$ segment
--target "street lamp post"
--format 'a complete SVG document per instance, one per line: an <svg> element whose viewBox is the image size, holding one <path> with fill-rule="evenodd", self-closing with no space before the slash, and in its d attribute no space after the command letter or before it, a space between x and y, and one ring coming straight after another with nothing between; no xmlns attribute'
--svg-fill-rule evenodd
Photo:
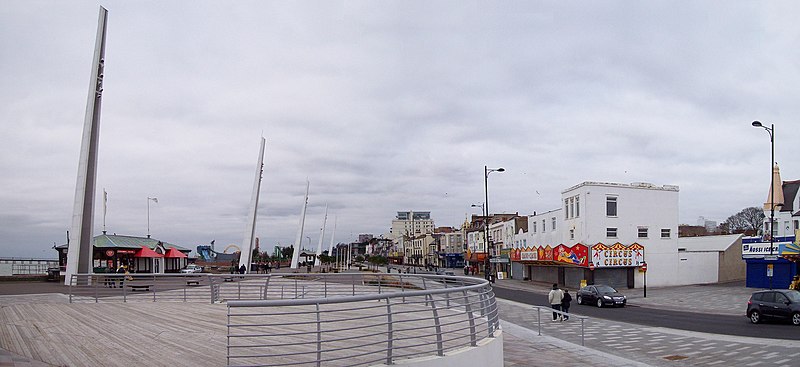
<svg viewBox="0 0 800 367"><path fill-rule="evenodd" d="M485 165L484 185L485 191L484 214L484 220L485 234L484 239L486 251L490 254L486 257L489 259L489 265L485 271L490 272L493 267L491 260L494 251L493 247L490 252L488 238L489 217L488 198L488 177L490 173L495 172L505 172L504 168L490 169ZM487 279L491 280L491 275L487 273Z"/></svg>
<svg viewBox="0 0 800 367"><path fill-rule="evenodd" d="M774 195L774 164L775 160L774 155L774 124L771 124L769 128L765 126L759 121L752 121L752 127L760 127L764 129L769 133L771 145L771 165L770 174L771 178L770 193L770 220L769 227L770 249L770 260L772 262L774 237L775 230L774 229L774 212L775 208ZM768 276L769 280L769 288L772 289L772 276Z"/></svg>
<svg viewBox="0 0 800 367"><path fill-rule="evenodd" d="M147 238L151 238L150 229L150 202L151 200L155 202L155 203L159 203L157 197L147 197Z"/></svg>

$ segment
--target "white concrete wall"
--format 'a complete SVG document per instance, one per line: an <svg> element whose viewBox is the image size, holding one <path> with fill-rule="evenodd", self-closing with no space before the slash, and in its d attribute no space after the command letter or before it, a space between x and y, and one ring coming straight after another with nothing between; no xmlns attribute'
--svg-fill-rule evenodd
<svg viewBox="0 0 800 367"><path fill-rule="evenodd" d="M679 263L677 276L678 280L678 284L696 284L715 283L719 281L718 277L719 271L719 252L714 251L712 252L679 252Z"/></svg>
<svg viewBox="0 0 800 367"><path fill-rule="evenodd" d="M569 228L575 228L575 240L567 242L574 243L578 242L591 246L600 242L609 245L619 242L626 246L635 242L645 246L645 261L648 265L647 284L653 286L679 285L678 270L677 238L678 234L678 188L674 186L634 185L584 182L562 192L562 206L564 198L579 195L581 204L580 217L565 220L563 234L566 244ZM606 216L606 199L608 195L617 196L617 217ZM641 225L648 228L648 238L638 238L638 229ZM608 227L617 228L617 238L606 237ZM635 283L637 287L643 285L644 274L637 272ZM670 228L670 238L661 239L661 228ZM562 218L564 213L559 213Z"/></svg>
<svg viewBox="0 0 800 367"><path fill-rule="evenodd" d="M396 361L395 366L432 367L459 367L470 366L493 367L500 367L504 366L503 342L503 335L502 330L496 330L494 338L486 338L478 341L477 346L465 348L447 353L442 357L435 356ZM383 366L386 364L380 364L377 366Z"/></svg>
<svg viewBox="0 0 800 367"><path fill-rule="evenodd" d="M557 246L562 243L566 245L564 241L563 228L564 228L563 211L561 208L546 212L528 216L528 224L527 243L528 247L537 246L545 246L549 245L553 247ZM555 231L552 227L552 218L556 217L556 226ZM536 222L537 231L533 234L533 221ZM542 221L545 220L545 231L542 230Z"/></svg>

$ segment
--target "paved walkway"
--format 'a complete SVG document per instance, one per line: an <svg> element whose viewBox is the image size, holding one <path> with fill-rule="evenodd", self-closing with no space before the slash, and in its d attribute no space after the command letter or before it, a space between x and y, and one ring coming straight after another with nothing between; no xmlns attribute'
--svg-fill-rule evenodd
<svg viewBox="0 0 800 367"><path fill-rule="evenodd" d="M497 300L504 333L504 365L510 366L554 365L567 366L602 365L629 366L800 366L800 341L737 337L658 328L592 318L585 325L585 347L581 347L580 324L577 318L561 323L542 322L542 336L537 332L538 316L531 306L504 300ZM646 299L641 289L623 290L629 299L629 303L635 306L743 316L748 297L755 289L745 288L743 282L723 284L654 288L649 288ZM0 305L22 301L27 297L10 295L38 291L46 293L63 288L51 284L33 284L13 285L0 283ZM512 280L499 280L494 286L546 294L549 290L549 284ZM8 352L0 344L0 366L47 366L49 365ZM48 297L57 303L63 297ZM546 321L549 313L543 312Z"/></svg>

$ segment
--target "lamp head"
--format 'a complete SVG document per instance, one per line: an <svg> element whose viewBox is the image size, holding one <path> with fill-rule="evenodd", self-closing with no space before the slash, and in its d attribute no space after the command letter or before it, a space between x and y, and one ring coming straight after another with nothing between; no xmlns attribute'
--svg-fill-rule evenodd
<svg viewBox="0 0 800 367"><path fill-rule="evenodd" d="M504 172L505 170L505 169L501 167L501 168L496 169L497 172Z"/></svg>
<svg viewBox="0 0 800 367"><path fill-rule="evenodd" d="M753 121L752 124L753 127L763 127L762 123L761 122L756 120L757 121Z"/></svg>

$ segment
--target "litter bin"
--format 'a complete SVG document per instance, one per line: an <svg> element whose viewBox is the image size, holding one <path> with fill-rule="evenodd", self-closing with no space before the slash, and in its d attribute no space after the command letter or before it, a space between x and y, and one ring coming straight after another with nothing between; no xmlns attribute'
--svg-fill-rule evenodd
<svg viewBox="0 0 800 367"><path fill-rule="evenodd" d="M57 281L60 276L60 268L54 267L56 268L48 268L47 273L47 280L50 281Z"/></svg>

